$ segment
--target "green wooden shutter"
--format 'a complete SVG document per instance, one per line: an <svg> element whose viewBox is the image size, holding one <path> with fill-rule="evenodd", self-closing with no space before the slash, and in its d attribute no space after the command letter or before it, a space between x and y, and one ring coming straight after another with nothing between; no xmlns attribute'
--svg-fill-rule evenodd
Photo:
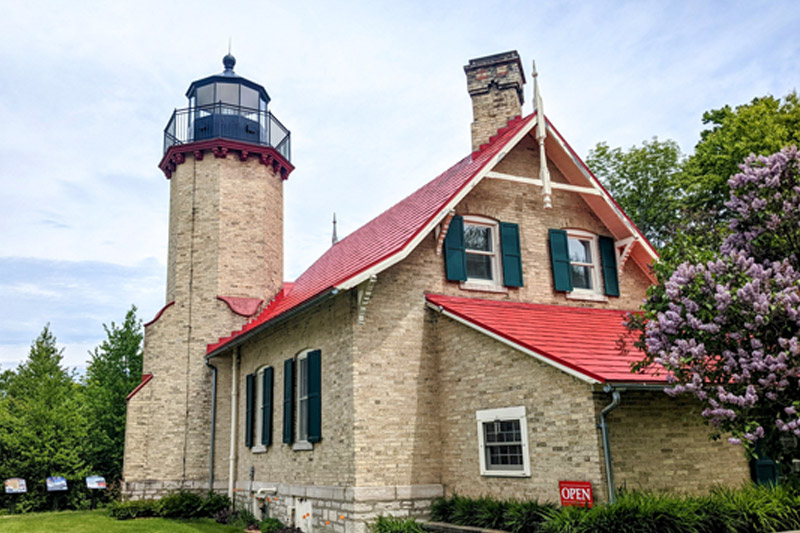
<svg viewBox="0 0 800 533"><path fill-rule="evenodd" d="M562 291L571 292L573 288L571 276L571 266L569 258L569 249L567 232L563 230L549 229L549 240L551 256L551 260L554 282L555 291Z"/></svg>
<svg viewBox="0 0 800 533"><path fill-rule="evenodd" d="M466 258L464 242L464 233L463 218L456 214L451 221L444 241L446 273L447 279L451 281L466 281L467 277L466 272Z"/></svg>
<svg viewBox="0 0 800 533"><path fill-rule="evenodd" d="M272 443L272 427L273 417L272 413L273 385L273 367L269 367L264 370L262 378L262 421L261 444L269 447Z"/></svg>
<svg viewBox="0 0 800 533"><path fill-rule="evenodd" d="M518 225L513 223L499 222L503 267L504 285L510 287L519 287L523 286L523 281L519 232Z"/></svg>
<svg viewBox="0 0 800 533"><path fill-rule="evenodd" d="M284 394L283 417L283 443L289 444L293 442L294 410L294 359L287 359L284 363Z"/></svg>
<svg viewBox="0 0 800 533"><path fill-rule="evenodd" d="M252 447L253 443L253 407L255 400L254 396L255 374L246 374L246 396L245 443L248 448Z"/></svg>
<svg viewBox="0 0 800 533"><path fill-rule="evenodd" d="M321 350L316 350L308 353L307 357L308 363L308 419L307 438L309 442L315 443L321 441Z"/></svg>
<svg viewBox="0 0 800 533"><path fill-rule="evenodd" d="M609 296L620 296L618 273L614 240L606 236L599 236L599 244L605 289L605 294Z"/></svg>

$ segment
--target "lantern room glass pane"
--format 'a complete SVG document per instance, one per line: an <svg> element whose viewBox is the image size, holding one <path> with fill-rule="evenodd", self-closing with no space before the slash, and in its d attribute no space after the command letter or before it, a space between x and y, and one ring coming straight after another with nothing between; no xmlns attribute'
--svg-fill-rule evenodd
<svg viewBox="0 0 800 533"><path fill-rule="evenodd" d="M258 109L259 105L259 97L258 92L248 87L242 85L241 90L241 106L253 109Z"/></svg>
<svg viewBox="0 0 800 533"><path fill-rule="evenodd" d="M239 106L239 85L230 83L216 83L217 88L216 101L236 106Z"/></svg>
<svg viewBox="0 0 800 533"><path fill-rule="evenodd" d="M196 89L197 106L204 106L212 104L214 100L213 89L213 84L209 84L207 85L201 86Z"/></svg>

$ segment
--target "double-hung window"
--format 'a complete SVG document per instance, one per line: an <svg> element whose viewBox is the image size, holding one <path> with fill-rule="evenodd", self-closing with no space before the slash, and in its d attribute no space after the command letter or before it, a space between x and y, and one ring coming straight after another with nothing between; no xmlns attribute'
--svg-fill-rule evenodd
<svg viewBox="0 0 800 533"><path fill-rule="evenodd" d="M496 221L487 217L454 215L451 220L444 241L446 275L448 280L462 282L462 287L489 290L502 289L502 287L519 287L523 286L519 229L517 224Z"/></svg>
<svg viewBox="0 0 800 533"><path fill-rule="evenodd" d="M615 242L611 237L601 236L582 230L564 230L550 229L549 238L554 285L555 290L566 292L568 298L588 299L605 302L605 296L620 296L619 281L617 269L617 254Z"/></svg>
<svg viewBox="0 0 800 533"><path fill-rule="evenodd" d="M525 406L483 410L476 411L476 416L478 428L479 454L481 475L488 476L517 477L525 477L530 476L530 464L528 446L526 415Z"/></svg>
<svg viewBox="0 0 800 533"><path fill-rule="evenodd" d="M502 273L499 268L498 250L497 223L475 217L464 219L464 244L466 260L466 274L468 282L502 285Z"/></svg>
<svg viewBox="0 0 800 533"><path fill-rule="evenodd" d="M246 375L246 407L245 430L245 443L254 453L263 452L272 444L272 409L273 387L273 368L269 366L260 368L257 372Z"/></svg>
<svg viewBox="0 0 800 533"><path fill-rule="evenodd" d="M284 362L284 396L283 419L283 443L292 444L295 450L309 450L313 448L313 443L321 441L321 350L306 350Z"/></svg>
<svg viewBox="0 0 800 533"><path fill-rule="evenodd" d="M596 236L587 232L577 231L567 231L568 238L569 256L571 268L571 279L574 291L598 292L599 286L598 272L599 268L599 262Z"/></svg>

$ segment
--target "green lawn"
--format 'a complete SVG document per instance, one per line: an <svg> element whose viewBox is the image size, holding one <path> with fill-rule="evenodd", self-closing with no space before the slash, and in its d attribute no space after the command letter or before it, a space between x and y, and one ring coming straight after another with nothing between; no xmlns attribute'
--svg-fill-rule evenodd
<svg viewBox="0 0 800 533"><path fill-rule="evenodd" d="M7 516L0 516L0 532L9 533L152 533L243 533L241 529L218 524L213 519L181 520L171 520L159 518L148 518L122 521L110 518L104 510L91 511L46 513L37 513Z"/></svg>

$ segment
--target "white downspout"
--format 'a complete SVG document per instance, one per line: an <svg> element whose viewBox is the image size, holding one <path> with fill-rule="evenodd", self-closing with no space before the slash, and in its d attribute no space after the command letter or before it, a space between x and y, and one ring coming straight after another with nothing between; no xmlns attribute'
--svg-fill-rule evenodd
<svg viewBox="0 0 800 533"><path fill-rule="evenodd" d="M231 422L230 436L229 463L228 496L233 502L235 483L235 470L237 455L236 451L238 418L237 416L238 408L237 398L238 394L237 383L238 385L238 367L241 349L237 348L236 353L232 355L232 362L231 371L232 375L231 382L231 414L230 418Z"/></svg>

